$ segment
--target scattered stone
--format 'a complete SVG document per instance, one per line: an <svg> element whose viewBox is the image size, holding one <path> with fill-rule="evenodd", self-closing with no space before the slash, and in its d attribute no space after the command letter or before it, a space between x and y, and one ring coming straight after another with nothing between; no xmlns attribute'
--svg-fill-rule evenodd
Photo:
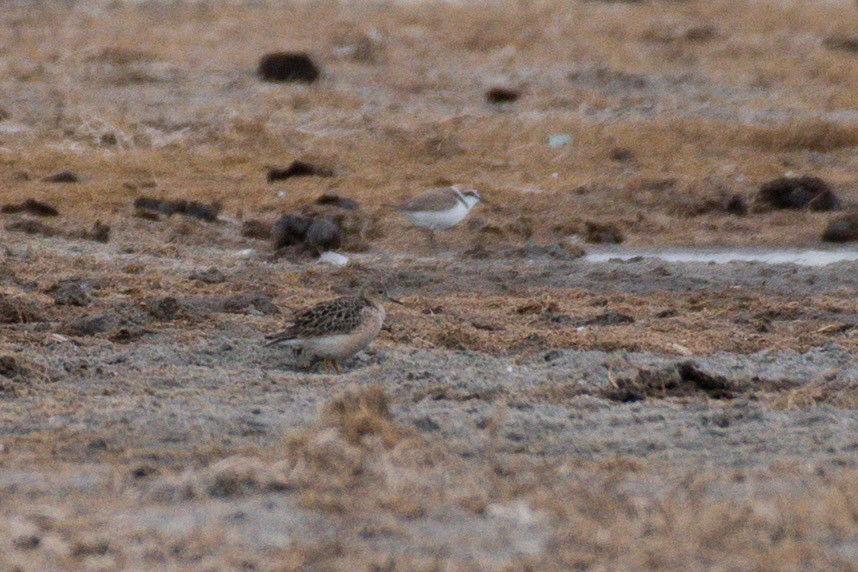
<svg viewBox="0 0 858 572"><path fill-rule="evenodd" d="M209 284L216 284L225 282L226 278L224 274L216 267L211 267L205 270L192 272L189 279Z"/></svg>
<svg viewBox="0 0 858 572"><path fill-rule="evenodd" d="M303 243L305 239L312 220L308 217L302 215L290 214L285 214L271 227L271 236L274 248L278 249Z"/></svg>
<svg viewBox="0 0 858 572"><path fill-rule="evenodd" d="M268 240L271 238L272 230L272 225L256 219L245 220L242 224L241 233L242 237L264 240Z"/></svg>
<svg viewBox="0 0 858 572"><path fill-rule="evenodd" d="M359 207L358 203L353 199L339 196L339 195L331 193L326 193L319 197L314 203L318 205L328 205L340 208L346 210L357 210Z"/></svg>
<svg viewBox="0 0 858 572"><path fill-rule="evenodd" d="M858 213L851 213L837 218L831 221L825 230L822 235L822 240L829 242L841 243L843 242L858 241Z"/></svg>
<svg viewBox="0 0 858 572"><path fill-rule="evenodd" d="M103 312L95 314L89 314L77 317L69 322L66 327L66 331L71 335L92 336L112 330L118 326L120 322L116 314L111 312Z"/></svg>
<svg viewBox="0 0 858 572"><path fill-rule="evenodd" d="M134 202L134 206L137 211L160 213L166 216L171 216L175 214L180 214L202 220L208 222L213 222L217 221L222 207L218 202L209 205L193 201L186 201L182 200L174 201L165 200L143 197L139 197Z"/></svg>
<svg viewBox="0 0 858 572"><path fill-rule="evenodd" d="M512 88L502 87L494 87L485 92L485 98L488 103L497 105L498 104L512 103L518 100L521 94L520 91Z"/></svg>
<svg viewBox="0 0 858 572"><path fill-rule="evenodd" d="M262 81L275 82L298 82L311 83L317 81L320 75L320 70L307 53L297 52L278 52L264 55L259 62L257 73Z"/></svg>
<svg viewBox="0 0 858 572"><path fill-rule="evenodd" d="M748 207L743 197L739 195L733 195L728 200L725 206L725 211L730 214L738 216L745 216L748 212Z"/></svg>
<svg viewBox="0 0 858 572"><path fill-rule="evenodd" d="M294 177L316 176L321 177L330 177L334 176L333 170L327 167L318 166L303 160L295 160L286 169L270 167L267 173L267 182L271 183L276 181L288 179Z"/></svg>
<svg viewBox="0 0 858 572"><path fill-rule="evenodd" d="M43 182L54 183L75 183L79 182L79 177L74 173L70 171L62 171L46 177L42 179Z"/></svg>
<svg viewBox="0 0 858 572"><path fill-rule="evenodd" d="M28 199L19 204L8 204L4 205L0 208L0 212L7 214L18 213L25 213L37 216L44 216L53 217L59 215L59 211L53 207L45 203L32 199Z"/></svg>
<svg viewBox="0 0 858 572"><path fill-rule="evenodd" d="M776 209L794 209L809 208L816 211L824 211L837 210L841 208L841 203L828 184L820 178L812 176L804 176L800 177L781 177L768 182L762 185L756 197L757 203L765 207Z"/></svg>
<svg viewBox="0 0 858 572"><path fill-rule="evenodd" d="M618 244L624 242L624 236L616 225L612 223L602 223L587 221L585 225L584 237L587 242L601 244Z"/></svg>
<svg viewBox="0 0 858 572"><path fill-rule="evenodd" d="M76 280L64 280L55 285L53 292L54 302L56 305L79 306L85 306L89 304L90 300L89 296L80 281Z"/></svg>
<svg viewBox="0 0 858 572"><path fill-rule="evenodd" d="M307 230L305 241L306 247L320 254L325 251L339 248L342 244L343 234L339 226L327 218L317 218L312 222Z"/></svg>

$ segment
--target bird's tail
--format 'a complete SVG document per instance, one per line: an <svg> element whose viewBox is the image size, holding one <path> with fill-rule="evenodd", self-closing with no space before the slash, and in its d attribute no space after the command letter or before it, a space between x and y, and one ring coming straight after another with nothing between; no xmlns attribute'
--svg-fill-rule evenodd
<svg viewBox="0 0 858 572"><path fill-rule="evenodd" d="M265 346L268 347L275 345L286 343L295 340L295 337L291 330L286 330L280 332L268 335L265 338L266 341Z"/></svg>

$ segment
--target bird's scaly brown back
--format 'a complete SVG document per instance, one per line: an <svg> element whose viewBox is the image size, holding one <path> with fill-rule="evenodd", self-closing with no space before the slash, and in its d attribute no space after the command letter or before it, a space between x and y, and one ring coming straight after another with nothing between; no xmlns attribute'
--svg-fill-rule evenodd
<svg viewBox="0 0 858 572"><path fill-rule="evenodd" d="M350 296L339 298L321 303L297 315L292 324L287 330L267 337L271 344L298 338L310 338L346 334L356 330L361 323L364 309L373 306L371 302L362 296Z"/></svg>

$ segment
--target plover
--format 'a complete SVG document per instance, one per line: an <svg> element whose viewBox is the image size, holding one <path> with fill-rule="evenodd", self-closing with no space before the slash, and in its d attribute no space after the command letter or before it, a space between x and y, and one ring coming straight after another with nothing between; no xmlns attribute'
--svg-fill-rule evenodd
<svg viewBox="0 0 858 572"><path fill-rule="evenodd" d="M383 288L374 287L365 289L355 296L346 296L321 303L297 315L289 328L281 332L267 336L267 346L282 345L301 348L302 352L302 361L307 366L315 356L322 358L326 369L332 364L336 372L340 373L338 362L355 354L369 346L379 333L386 315L382 301L387 300L401 305L401 302L389 296Z"/></svg>
<svg viewBox="0 0 858 572"><path fill-rule="evenodd" d="M436 244L434 235L435 231L448 229L460 222L481 199L479 192L475 189L462 190L456 185L448 187L432 188L413 197L398 205L390 205L406 216L415 226L425 229L428 233L430 243L434 248Z"/></svg>

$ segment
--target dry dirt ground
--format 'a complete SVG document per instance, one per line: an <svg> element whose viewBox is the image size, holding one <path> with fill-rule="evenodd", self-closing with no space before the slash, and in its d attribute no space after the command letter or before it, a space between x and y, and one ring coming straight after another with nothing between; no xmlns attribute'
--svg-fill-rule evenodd
<svg viewBox="0 0 858 572"><path fill-rule="evenodd" d="M596 262L574 257L589 222L617 225L629 245L815 246L831 214L799 211L728 213L724 201L735 194L750 203L761 182L789 173L815 175L829 181L848 209L858 201L858 44L853 37L854 2L678 1L535 1L480 3L18 1L4 3L0 20L0 205L32 198L54 205L60 217L0 216L0 569L333 570L857 570L858 562L858 274L850 261L817 268L753 263L667 263L654 259ZM288 351L262 348L262 340L299 309L382 276L405 305L391 308L385 329L371 349L344 364L344 374L299 369ZM330 191L355 198L371 228L344 269L272 254L269 243L240 235L243 219L270 221ZM492 203L443 236L438 253L384 205L443 181L477 186ZM323 70L313 85L263 83L253 74L260 55L278 49L309 50ZM181 217L140 218L131 206L138 196L223 203L220 223ZM335 175L266 183L266 169L299 159L327 166ZM494 85L522 91L517 102L493 106L483 96ZM42 181L61 170L77 174L76 184ZM91 241L96 220L111 227L107 242ZM565 144L550 146L551 135L569 135Z"/></svg>

